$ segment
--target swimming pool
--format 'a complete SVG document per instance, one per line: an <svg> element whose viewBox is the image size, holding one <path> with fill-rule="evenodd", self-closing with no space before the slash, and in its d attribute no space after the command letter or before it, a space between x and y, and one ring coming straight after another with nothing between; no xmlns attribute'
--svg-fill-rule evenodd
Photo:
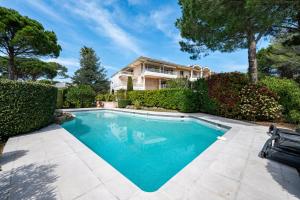
<svg viewBox="0 0 300 200"><path fill-rule="evenodd" d="M151 192L155 191L159 188L213 143L216 141L218 136L222 136L227 130L196 119L188 118L160 117L101 110L102 111L93 111L75 112L76 118L71 121L65 122L62 126L93 151L144 191Z"/></svg>

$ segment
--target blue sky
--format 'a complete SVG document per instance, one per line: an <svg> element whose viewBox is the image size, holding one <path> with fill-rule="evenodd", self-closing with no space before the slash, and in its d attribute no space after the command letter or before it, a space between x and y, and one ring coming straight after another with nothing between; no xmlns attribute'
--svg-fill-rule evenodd
<svg viewBox="0 0 300 200"><path fill-rule="evenodd" d="M94 48L101 60L102 64L107 70L108 77L141 55L187 65L196 64L209 67L214 71L218 72L237 71L247 71L247 50L239 50L233 53L225 53L215 52L199 60L189 60L189 54L180 51L180 47L178 43L180 39L180 35L174 24L177 18L181 17L181 12L176 0L67 0L1 0L0 5L8 8L12 8L29 17L37 20L42 23L47 30L53 30L57 35L59 43L62 47L61 55L57 59L47 58L42 58L45 60L58 62L68 67L70 76L79 68L79 53L80 49L83 45ZM258 44L258 48L264 47L268 45L268 41L263 40Z"/></svg>

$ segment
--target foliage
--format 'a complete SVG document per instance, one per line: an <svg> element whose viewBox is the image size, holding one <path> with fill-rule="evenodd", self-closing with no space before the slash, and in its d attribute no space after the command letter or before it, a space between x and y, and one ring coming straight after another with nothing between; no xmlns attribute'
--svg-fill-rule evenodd
<svg viewBox="0 0 300 200"><path fill-rule="evenodd" d="M283 112L287 119L291 122L297 121L295 118L296 114L294 113L296 112L300 113L300 86L295 81L284 78L283 79L275 77L267 77L260 81L264 85L279 96L279 103L283 106L284 110ZM289 113L293 110L296 110L291 113Z"/></svg>
<svg viewBox="0 0 300 200"><path fill-rule="evenodd" d="M263 78L265 76L272 75L276 72L274 72L274 68L272 68L272 64L268 58L267 59L267 54L269 54L270 50L269 48L261 48L257 53L258 71L260 78Z"/></svg>
<svg viewBox="0 0 300 200"><path fill-rule="evenodd" d="M257 83L257 67L255 54L256 50L256 43L264 36L270 35L271 33L275 35L279 31L278 27L286 22L286 20L292 18L296 15L298 10L295 7L296 2L290 2L286 4L278 3L273 1L268 3L263 3L259 1L246 0L240 1L214 0L216 1L198 0L179 0L182 12L182 17L176 21L176 25L180 30L182 37L186 39L180 42L181 48L184 51L190 53L192 59L198 59L202 54L206 55L211 51L231 52L239 48L247 48L248 50L249 72L253 83Z"/></svg>
<svg viewBox="0 0 300 200"><path fill-rule="evenodd" d="M92 48L85 47L81 48L80 55L80 69L76 71L74 77L72 78L74 83L81 85L89 85L97 92L101 92L103 93L108 91L109 87L109 82L107 79L106 75L106 71L102 65L101 65L100 61L95 52Z"/></svg>
<svg viewBox="0 0 300 200"><path fill-rule="evenodd" d="M127 99L119 99L118 102L118 108L125 108L126 106L131 104L131 100Z"/></svg>
<svg viewBox="0 0 300 200"><path fill-rule="evenodd" d="M109 93L105 94L97 94L96 98L95 96L96 101L107 101L107 102L111 101L115 101L116 98L114 94L110 94Z"/></svg>
<svg viewBox="0 0 300 200"><path fill-rule="evenodd" d="M193 82L192 89L196 91L197 91L199 107L199 111L201 112L213 114L216 114L217 110L218 109L217 104L214 100L209 97L208 89L208 85L206 80L204 79L198 79L197 81Z"/></svg>
<svg viewBox="0 0 300 200"><path fill-rule="evenodd" d="M44 79L40 80L39 80L36 82L50 85L53 85L53 81L49 80Z"/></svg>
<svg viewBox="0 0 300 200"><path fill-rule="evenodd" d="M235 117L236 113L237 105L240 99L239 91L249 82L247 76L244 74L236 72L232 72L234 73L221 73L212 75L208 80L207 85L208 83L208 88L209 96L217 105L217 114L221 115L222 116L231 118Z"/></svg>
<svg viewBox="0 0 300 200"><path fill-rule="evenodd" d="M68 93L66 95L66 99L69 103L73 104L77 108L90 107L94 102L95 96L96 96L95 92L91 86L87 85L81 85L73 87L72 87L68 89Z"/></svg>
<svg viewBox="0 0 300 200"><path fill-rule="evenodd" d="M126 99L127 98L126 91L127 90L121 89L117 91L116 92L116 98L117 100L122 99Z"/></svg>
<svg viewBox="0 0 300 200"><path fill-rule="evenodd" d="M277 101L277 96L267 88L264 86L257 85L253 85L249 84L242 89L240 93L240 99L238 109L238 118L254 121L259 120L264 120L271 121L276 120L281 118L281 115L282 107Z"/></svg>
<svg viewBox="0 0 300 200"><path fill-rule="evenodd" d="M57 99L56 108L60 109L63 108L64 102L64 89L58 89L57 94Z"/></svg>
<svg viewBox="0 0 300 200"><path fill-rule="evenodd" d="M293 110L289 111L288 117L288 121L295 124L300 124L300 111L298 110Z"/></svg>
<svg viewBox="0 0 300 200"><path fill-rule="evenodd" d="M132 78L133 77L129 76L127 82L127 91L133 91L133 83Z"/></svg>
<svg viewBox="0 0 300 200"><path fill-rule="evenodd" d="M133 102L137 100L141 103L142 106L151 107L159 107L163 108L168 109L178 110L182 112L195 112L197 111L199 106L198 103L197 95L196 93L189 89L163 89L159 90L154 90L136 91L132 91L128 93L128 99L129 99Z"/></svg>
<svg viewBox="0 0 300 200"><path fill-rule="evenodd" d="M175 79L171 79L167 81L167 88L183 88L187 89L190 88L191 83L190 82L187 78L177 78Z"/></svg>
<svg viewBox="0 0 300 200"><path fill-rule="evenodd" d="M53 114L55 109L57 90L55 87L48 85L39 83L25 82L21 82L6 80L0 80L0 136L2 139L6 139L11 136L29 132L40 128L45 126L52 122L53 118Z"/></svg>
<svg viewBox="0 0 300 200"><path fill-rule="evenodd" d="M53 79L58 76L62 78L68 78L67 71L68 71L66 67L57 63L53 62L45 62L35 58L21 58L17 57L19 58L15 58L15 78L17 79L30 80L35 81L40 78ZM7 57L3 57L1 58L0 59L0 67L3 74L3 76L7 78L8 74L8 59Z"/></svg>
<svg viewBox="0 0 300 200"><path fill-rule="evenodd" d="M258 53L259 57L258 61L260 65L259 69L266 75L272 75L274 74L279 76L297 80L298 79L296 78L300 76L300 51L293 47L288 46L284 46L281 41L277 41L271 45L267 48L265 49L261 49Z"/></svg>
<svg viewBox="0 0 300 200"><path fill-rule="evenodd" d="M134 108L137 109L141 109L142 105L141 107L141 102L138 100L134 100L136 101L133 101Z"/></svg>
<svg viewBox="0 0 300 200"><path fill-rule="evenodd" d="M16 79L15 72L16 74L15 57L46 56L51 56L55 57L59 56L61 49L60 45L57 44L57 38L54 32L45 30L43 26L38 22L25 16L20 15L17 11L10 9L0 7L0 52L9 57L8 73L10 79Z"/></svg>

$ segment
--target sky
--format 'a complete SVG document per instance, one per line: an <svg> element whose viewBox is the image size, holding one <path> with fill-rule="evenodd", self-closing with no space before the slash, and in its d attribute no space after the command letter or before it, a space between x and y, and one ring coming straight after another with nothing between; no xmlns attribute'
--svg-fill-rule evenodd
<svg viewBox="0 0 300 200"><path fill-rule="evenodd" d="M63 0L0 0L0 6L15 9L21 14L36 20L43 24L46 30L53 30L56 34L58 38L58 42L62 48L62 52L58 58L43 57L44 61L55 61L68 67L68 73L71 77L79 67L79 56L80 48L84 46L91 47L95 50L103 66L106 68L108 77L140 56L145 56L185 65L198 64L202 66L207 66L215 72L220 72L239 71L246 72L248 65L246 49L236 51L232 53L226 53L214 52L198 60L191 60L188 53L180 51L180 47L179 42L181 39L179 30L175 26L175 20L181 16L181 10L176 0ZM258 44L258 49L264 47L268 46L269 40L261 40Z"/></svg>

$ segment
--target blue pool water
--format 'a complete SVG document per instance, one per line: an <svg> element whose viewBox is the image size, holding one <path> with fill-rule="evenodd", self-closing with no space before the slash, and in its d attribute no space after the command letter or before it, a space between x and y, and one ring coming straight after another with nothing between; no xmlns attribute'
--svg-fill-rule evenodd
<svg viewBox="0 0 300 200"><path fill-rule="evenodd" d="M151 192L158 189L208 147L216 141L217 137L222 135L227 131L195 119L188 119L157 117L149 117L142 115L124 113L108 111L90 111L88 112L75 112L76 117L74 120L64 123L63 127L71 133L83 143L87 146L135 184L144 191Z"/></svg>

